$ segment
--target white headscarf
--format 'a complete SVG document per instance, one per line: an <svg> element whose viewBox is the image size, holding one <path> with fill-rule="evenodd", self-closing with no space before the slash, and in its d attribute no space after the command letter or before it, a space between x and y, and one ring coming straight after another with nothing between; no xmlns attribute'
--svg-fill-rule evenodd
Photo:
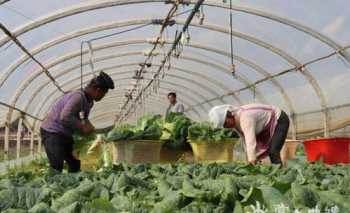
<svg viewBox="0 0 350 213"><path fill-rule="evenodd" d="M215 128L223 128L226 119L227 113L227 112L231 112L234 115L238 112L240 108L232 105L218 105L220 106L216 106L211 109L208 114L209 118L209 119L213 124Z"/></svg>

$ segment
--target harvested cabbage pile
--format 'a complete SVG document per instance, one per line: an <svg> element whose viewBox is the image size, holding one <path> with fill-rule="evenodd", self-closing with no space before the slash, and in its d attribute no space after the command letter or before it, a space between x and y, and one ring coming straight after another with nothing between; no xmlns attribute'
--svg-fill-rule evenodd
<svg viewBox="0 0 350 213"><path fill-rule="evenodd" d="M194 123L189 127L188 132L188 139L192 142L200 142L198 141L207 142L223 142L229 140L227 139L239 138L238 134L233 130L232 129L218 128L213 128L212 124L208 122L204 122L200 123L196 122L198 123Z"/></svg>
<svg viewBox="0 0 350 213"><path fill-rule="evenodd" d="M307 212L313 208L313 212L325 212L330 209L336 209L340 212L350 212L350 165L329 166L321 164L293 164L288 168L280 168L276 166L250 165L234 163L228 164L209 164L205 165L197 164L142 164L131 166L123 164L94 173L83 172L76 174L55 174L48 170L40 173L22 172L0 178L0 212L80 212L84 213L93 212L146 212L190 212L194 213L211 212L223 213L228 212L255 212L254 209L261 209L257 212L293 212L297 209L301 212Z"/></svg>
<svg viewBox="0 0 350 213"><path fill-rule="evenodd" d="M136 125L126 124L119 125L112 129L107 135L107 141L112 142L124 141L137 140L159 140L162 134L164 121L160 115L145 115L138 120Z"/></svg>
<svg viewBox="0 0 350 213"><path fill-rule="evenodd" d="M168 142L164 144L165 147L173 149L184 149L189 148L187 142L188 129L191 124L191 120L182 113L178 113L172 112L166 116L163 128L163 132L160 140L164 140Z"/></svg>
<svg viewBox="0 0 350 213"><path fill-rule="evenodd" d="M239 137L236 132L231 129L216 129L212 127L211 123L207 122L199 123L193 122L182 113L171 113L165 118L163 118L159 115L147 115L140 118L135 125L125 124L118 125L107 134L107 141L112 142L138 140L159 140L168 141L164 144L169 148L176 149L188 148L187 139L194 141L216 142L222 142L229 139L237 138Z"/></svg>

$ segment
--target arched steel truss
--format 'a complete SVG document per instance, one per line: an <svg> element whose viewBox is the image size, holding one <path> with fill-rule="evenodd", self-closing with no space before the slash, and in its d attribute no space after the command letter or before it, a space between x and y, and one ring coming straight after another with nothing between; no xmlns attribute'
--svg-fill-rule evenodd
<svg viewBox="0 0 350 213"><path fill-rule="evenodd" d="M233 32L233 36L236 36L240 38L251 42L273 52L281 57L294 66L298 67L302 64L295 59L283 51L271 45L247 35L242 34L237 32ZM309 72L306 70L301 72L311 84L320 100L321 104L321 108L325 108L326 105L324 96L320 88L315 80ZM142 24L151 22L153 20L133 20L135 21L130 21L126 24L114 23L103 26L96 27L95 29L88 31L90 32L94 32L108 29L115 28L119 26L128 26L134 24ZM202 27L206 29L224 33L230 33L226 30L217 26L192 24L193 26ZM15 71L15 69L22 63L14 63L10 68L2 77L0 81L0 87L11 73ZM81 35L81 33L77 33L73 38L77 36ZM183 24L183 21L176 21L180 24ZM40 50L47 49L47 47L43 48ZM50 42L51 43L55 43L58 41ZM52 47L52 44L47 45ZM62 40L67 40L66 38ZM37 52L32 52L35 53Z"/></svg>
<svg viewBox="0 0 350 213"><path fill-rule="evenodd" d="M67 9L52 13L46 16L40 18L30 23L20 27L14 31L14 35L18 36L29 31L51 22L67 17L90 11L95 10L111 7L121 6L125 5L136 4L164 2L169 2L169 0L121 0L117 1L113 0L108 1L87 3L85 4L80 4ZM335 50L340 50L342 46L330 38L325 35L295 21L266 12L260 10L244 7L232 5L232 10L249 14L264 18L292 27L297 30L305 33L326 44ZM211 7L215 7L230 10L230 8L228 5L214 1L207 0L202 4ZM0 46L9 41L9 38L5 37L0 40ZM184 0L183 3L190 4L194 4L197 2L194 0ZM350 62L350 58L346 52L342 51L342 55Z"/></svg>
<svg viewBox="0 0 350 213"><path fill-rule="evenodd" d="M16 29L13 33L17 36L21 35L29 31L54 21L70 16L89 11L110 7L134 4L149 3L160 2L164 2L167 0L122 0L118 1L110 0L109 1L86 3L71 7L48 15ZM312 29L297 22L291 20L258 10L244 7L233 6L232 10L249 14L265 18L294 28L311 36L332 48L345 58L349 63L350 61L349 54L342 50L342 46L326 36ZM263 47L279 55L295 67L301 66L299 62L282 51L275 48L273 46L249 36L234 31L233 36L239 37L246 40ZM328 130L327 105L323 94L316 81L308 71L304 70L302 73L313 87L315 92L320 100L321 108L324 109L325 133L327 135ZM205 1L205 6L229 9L227 5L213 1ZM214 29L220 27L208 25L201 26L194 24L191 25L210 30L227 33L227 30L219 29ZM11 72L5 72L5 75L2 75L0 79L0 87L7 78ZM0 47L10 40L7 37L0 38ZM14 70L22 63L27 60L22 57L23 62L20 63L16 66L11 66L9 70ZM197 1L183 1L187 3L193 4ZM11 121L11 117L12 116L7 116L7 122ZM8 115L12 115L12 109L9 109ZM285 95L281 86L280 92ZM284 101L289 99L287 95L285 96ZM181 24L181 20L176 22ZM96 32L101 30L95 29ZM64 38L68 40L70 38Z"/></svg>

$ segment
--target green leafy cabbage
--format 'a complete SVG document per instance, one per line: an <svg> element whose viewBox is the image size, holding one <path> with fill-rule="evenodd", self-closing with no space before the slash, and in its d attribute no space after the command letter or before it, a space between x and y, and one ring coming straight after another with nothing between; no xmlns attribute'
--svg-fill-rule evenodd
<svg viewBox="0 0 350 213"><path fill-rule="evenodd" d="M159 140L162 134L164 121L160 115L145 115L138 120L136 125L126 124L118 125L110 131L107 135L107 141L112 142L124 141L137 140Z"/></svg>
<svg viewBox="0 0 350 213"><path fill-rule="evenodd" d="M189 127L188 132L188 139L193 142L197 142L201 141L206 142L223 142L229 140L229 139L238 138L237 134L234 130L230 129L220 128L213 128L212 124L208 122L204 122L200 123L196 122L198 123L194 123Z"/></svg>
<svg viewBox="0 0 350 213"><path fill-rule="evenodd" d="M191 124L191 120L182 113L178 113L172 112L166 116L162 134L161 139L166 141L169 143L165 143L164 146L173 149L184 149L188 148L188 144L185 142L187 141L188 129Z"/></svg>
<svg viewBox="0 0 350 213"><path fill-rule="evenodd" d="M99 172L83 172L75 174L57 174L44 171L36 173L28 172L21 172L0 178L0 212L103 212L225 212L252 212L259 207L269 212L284 212L276 209L286 207L293 213L297 208L301 213L317 207L322 212L327 212L326 209L336 208L341 212L350 212L350 187L350 165L329 166L321 164L309 164L301 163L285 168L281 168L270 165L258 165L254 166L240 163L210 164L185 164L181 163L173 164L148 164L128 165L123 163L105 169Z"/></svg>

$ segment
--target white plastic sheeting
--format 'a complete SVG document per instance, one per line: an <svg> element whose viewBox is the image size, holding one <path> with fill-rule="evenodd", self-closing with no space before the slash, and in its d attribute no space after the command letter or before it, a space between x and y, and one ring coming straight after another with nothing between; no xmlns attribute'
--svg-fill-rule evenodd
<svg viewBox="0 0 350 213"><path fill-rule="evenodd" d="M161 84L161 93L152 95L147 101L144 112L164 113L167 104L166 93L170 91L178 92L180 100L185 103L188 115L197 120L207 119L207 112L211 106L226 103L239 105L254 102L262 102L276 105L288 112L293 122L292 132L297 133L299 137L320 134L347 126L350 120L350 96L346 93L350 88L350 51L342 49L350 45L350 4L347 0L324 1L315 0L309 1L233 0L233 28L234 58L237 68L235 77L231 76L230 66L229 4L219 0L205 0L203 8L205 19L203 25L199 25L199 19L195 17L189 28L191 40L184 48L180 58L171 60L171 67ZM24 0L10 0L0 5L0 20L50 72L65 91L80 88L80 42L150 23L155 19L163 19L171 7L162 0L126 0L80 1L59 0L54 1L36 0L34 4ZM114 77L117 87L100 103L96 104L92 113L92 120L99 128L111 125L120 111L120 107L125 101L124 94L129 85L134 72L144 60L146 52L152 47L152 42L158 34L160 26L151 24L141 29L92 42L95 71L103 70ZM0 101L11 105L39 118L43 118L55 100L62 95L34 61L30 59L0 31ZM181 29L189 13L177 16L175 25L167 28L164 39L168 42L161 48L157 49L158 55L153 58L153 65L145 76L144 84L154 71L175 38L175 31ZM86 45L83 52L84 82L93 76L90 72L88 49ZM11 114L6 107L1 107L0 122L17 120L15 114ZM188 6L179 7L179 13L192 8L196 1L184 1ZM301 65L333 53L333 55L302 68ZM28 118L35 129L39 128L40 123Z"/></svg>

